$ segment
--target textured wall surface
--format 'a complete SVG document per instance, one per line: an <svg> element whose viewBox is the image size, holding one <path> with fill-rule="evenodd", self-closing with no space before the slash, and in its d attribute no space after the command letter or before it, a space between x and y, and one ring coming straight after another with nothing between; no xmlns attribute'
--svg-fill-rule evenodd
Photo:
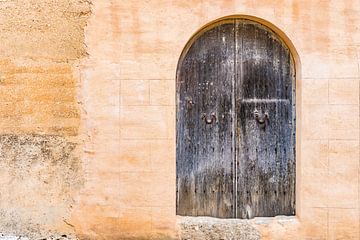
<svg viewBox="0 0 360 240"><path fill-rule="evenodd" d="M175 209L175 102L175 78L177 62L184 47L191 36L208 23L222 17L235 14L249 15L264 19L279 28L292 42L298 55L297 101L297 145L297 186L296 217L287 219L277 218L251 221L251 225L259 231L263 239L359 239L359 102L360 2L356 0L330 0L322 1L300 0L255 0L187 1L180 0L168 1L163 0L135 1L113 1L106 3L94 3L95 15L103 15L107 17L97 19L105 24L96 36L107 34L105 42L88 44L90 49L101 44L104 49L97 52L117 66L119 77L121 84L121 114L119 175L120 187L119 218L121 235L127 237L176 236L177 224L182 225L186 219L176 218ZM111 66L102 67L101 72L110 72Z"/></svg>
<svg viewBox="0 0 360 240"><path fill-rule="evenodd" d="M209 22L222 17L235 14L249 15L264 19L281 29L292 42L298 54L297 108L298 112L297 198L296 204L297 216L288 218L255 219L246 223L232 223L266 239L359 239L360 220L359 175L359 126L360 2L356 0L328 0L324 1L300 0L192 0L128 0L90 1L82 0L0 0L0 143L0 233L44 237L56 234L72 234L84 239L174 239L187 226L196 228L197 221L177 217L175 211L175 80L176 66L182 50L191 36ZM197 232L187 228L184 237Z"/></svg>
<svg viewBox="0 0 360 240"><path fill-rule="evenodd" d="M67 223L76 197L84 184L84 172L81 160L80 109L78 93L79 77L78 60L86 56L84 41L84 28L90 12L90 5L87 1L75 0L65 1L41 0L10 0L0 2L0 127L0 202L0 233L24 235L32 238L50 236L58 232L66 234L75 232Z"/></svg>

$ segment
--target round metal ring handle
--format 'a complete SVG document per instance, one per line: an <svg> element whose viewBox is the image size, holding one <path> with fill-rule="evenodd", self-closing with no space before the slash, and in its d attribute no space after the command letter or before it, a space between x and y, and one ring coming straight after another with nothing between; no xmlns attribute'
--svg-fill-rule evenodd
<svg viewBox="0 0 360 240"><path fill-rule="evenodd" d="M190 99L188 99L187 102L187 107L188 109L192 109L194 104L196 104Z"/></svg>
<svg viewBox="0 0 360 240"><path fill-rule="evenodd" d="M257 122L262 125L266 123L266 122L269 118L269 115L266 111L264 114L260 114L258 110L255 110L254 113L254 117Z"/></svg>
<svg viewBox="0 0 360 240"><path fill-rule="evenodd" d="M213 113L208 116L207 114L203 114L202 119L207 124L214 124L212 123L216 122L216 117L215 113Z"/></svg>

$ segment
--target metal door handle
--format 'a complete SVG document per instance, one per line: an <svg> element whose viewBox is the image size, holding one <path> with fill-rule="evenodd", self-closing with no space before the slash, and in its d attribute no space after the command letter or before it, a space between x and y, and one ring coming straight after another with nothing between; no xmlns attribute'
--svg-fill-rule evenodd
<svg viewBox="0 0 360 240"><path fill-rule="evenodd" d="M254 112L254 117L257 122L262 125L266 123L266 122L269 118L269 114L266 112L262 114L260 114L260 113L256 108Z"/></svg>
<svg viewBox="0 0 360 240"><path fill-rule="evenodd" d="M215 113L212 113L209 117L208 115L204 113L202 117L202 120L204 120L206 124L211 124L215 122L216 122L216 117Z"/></svg>
<svg viewBox="0 0 360 240"><path fill-rule="evenodd" d="M192 108L194 104L194 102L190 99L188 99L187 102L187 107L188 109L192 109Z"/></svg>

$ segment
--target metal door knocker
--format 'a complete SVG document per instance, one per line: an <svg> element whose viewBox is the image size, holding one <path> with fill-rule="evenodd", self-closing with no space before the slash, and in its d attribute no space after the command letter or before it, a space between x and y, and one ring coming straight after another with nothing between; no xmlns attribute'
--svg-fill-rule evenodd
<svg viewBox="0 0 360 240"><path fill-rule="evenodd" d="M216 122L216 117L215 113L210 114L209 116L205 113L203 113L202 118L202 120L204 120L206 124L214 124L212 123Z"/></svg>
<svg viewBox="0 0 360 240"><path fill-rule="evenodd" d="M264 112L260 113L256 108L254 111L254 117L255 119L262 129L264 129L269 119L269 115L268 112Z"/></svg>
<svg viewBox="0 0 360 240"><path fill-rule="evenodd" d="M188 99L187 102L187 107L188 109L192 109L192 108L195 103L190 99Z"/></svg>

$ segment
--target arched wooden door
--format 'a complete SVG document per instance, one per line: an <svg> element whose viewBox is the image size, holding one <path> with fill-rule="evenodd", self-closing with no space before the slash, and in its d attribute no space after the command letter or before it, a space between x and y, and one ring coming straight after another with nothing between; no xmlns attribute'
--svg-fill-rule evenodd
<svg viewBox="0 0 360 240"><path fill-rule="evenodd" d="M177 75L177 214L191 216L210 216L224 218L251 218L259 216L295 215L295 74L294 61L288 48L277 34L261 24L246 19L228 19L217 23L200 34L184 52L179 62Z"/></svg>

